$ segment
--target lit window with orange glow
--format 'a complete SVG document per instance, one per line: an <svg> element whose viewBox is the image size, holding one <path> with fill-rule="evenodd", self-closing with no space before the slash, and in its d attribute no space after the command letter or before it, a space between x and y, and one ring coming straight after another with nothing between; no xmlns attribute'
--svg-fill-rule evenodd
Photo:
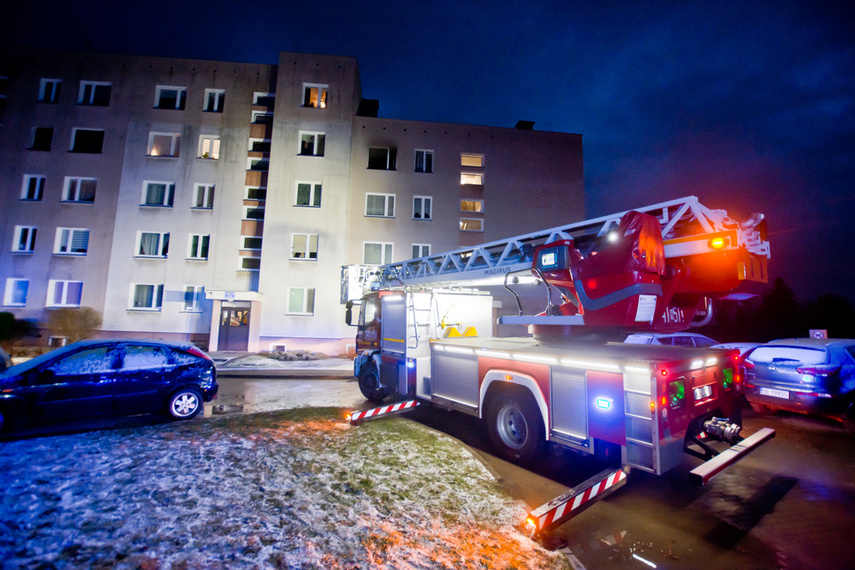
<svg viewBox="0 0 855 570"><path fill-rule="evenodd" d="M307 84L309 83L303 85L303 107L313 108L317 108L321 109L326 108L327 101L328 85L316 84Z"/></svg>

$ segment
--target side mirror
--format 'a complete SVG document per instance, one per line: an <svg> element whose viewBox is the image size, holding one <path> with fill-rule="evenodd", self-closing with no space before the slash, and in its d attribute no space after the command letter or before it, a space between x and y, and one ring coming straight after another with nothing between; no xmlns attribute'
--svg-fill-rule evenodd
<svg viewBox="0 0 855 570"><path fill-rule="evenodd" d="M351 301L347 301L346 306L346 308L345 321L348 326L352 326L352 314L353 302Z"/></svg>
<svg viewBox="0 0 855 570"><path fill-rule="evenodd" d="M37 383L41 385L46 385L55 383L56 373L51 369L44 369L38 374L37 379Z"/></svg>

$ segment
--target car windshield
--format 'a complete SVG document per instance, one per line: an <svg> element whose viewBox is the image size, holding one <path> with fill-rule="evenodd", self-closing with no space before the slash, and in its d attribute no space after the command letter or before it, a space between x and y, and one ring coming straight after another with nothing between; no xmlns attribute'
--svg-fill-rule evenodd
<svg viewBox="0 0 855 570"><path fill-rule="evenodd" d="M748 357L750 361L757 363L771 363L774 361L782 361L786 360L795 361L802 364L819 364L827 361L827 354L824 349L784 346L761 346L754 350Z"/></svg>

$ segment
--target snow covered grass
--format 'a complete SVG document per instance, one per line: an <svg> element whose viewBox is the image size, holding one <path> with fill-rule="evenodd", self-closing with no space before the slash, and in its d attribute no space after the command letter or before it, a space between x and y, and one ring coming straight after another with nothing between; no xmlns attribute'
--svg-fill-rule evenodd
<svg viewBox="0 0 855 570"><path fill-rule="evenodd" d="M343 422L341 409L300 409L0 443L0 563L3 567L134 568L570 568L564 557L544 551L514 528L526 514L523 508L503 494L490 472L453 439L401 418L386 418L355 427Z"/></svg>

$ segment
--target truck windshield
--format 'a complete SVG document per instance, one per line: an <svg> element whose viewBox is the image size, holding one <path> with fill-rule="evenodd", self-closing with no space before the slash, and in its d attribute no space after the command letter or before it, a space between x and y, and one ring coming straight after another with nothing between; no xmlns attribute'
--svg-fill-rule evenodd
<svg viewBox="0 0 855 570"><path fill-rule="evenodd" d="M365 298L361 307L359 321L359 326L364 326L374 320L376 316L376 304L377 298L375 297Z"/></svg>

